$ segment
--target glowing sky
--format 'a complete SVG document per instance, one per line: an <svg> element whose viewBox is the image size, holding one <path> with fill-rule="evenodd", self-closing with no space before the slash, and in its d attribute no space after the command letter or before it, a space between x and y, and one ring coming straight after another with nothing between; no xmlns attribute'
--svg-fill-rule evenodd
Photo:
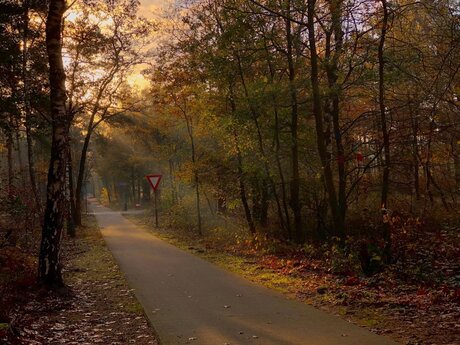
<svg viewBox="0 0 460 345"><path fill-rule="evenodd" d="M148 18L153 18L155 15L155 13L159 13L163 7L167 6L170 2L170 0L140 0L141 6L139 13L140 15L145 17Z"/></svg>
<svg viewBox="0 0 460 345"><path fill-rule="evenodd" d="M153 19L157 18L162 13L164 8L173 1L171 0L140 0L141 5L139 11L139 15L146 18ZM144 77L141 72L145 66L138 66L128 78L128 82L131 87L141 90L147 87L149 83Z"/></svg>

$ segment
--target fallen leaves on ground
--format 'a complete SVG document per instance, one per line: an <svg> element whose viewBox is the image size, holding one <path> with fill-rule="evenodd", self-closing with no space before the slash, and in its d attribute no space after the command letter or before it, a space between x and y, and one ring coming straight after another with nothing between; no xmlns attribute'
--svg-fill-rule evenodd
<svg viewBox="0 0 460 345"><path fill-rule="evenodd" d="M0 343L13 344L73 344L77 345L102 344L139 344L144 345L157 343L154 333L134 295L101 238L93 219L88 219L91 226L81 230L76 240L67 239L64 244L65 271L64 276L69 288L70 296L45 290L28 289L22 299L27 302L16 307L10 314L11 319L7 329L0 329Z"/></svg>

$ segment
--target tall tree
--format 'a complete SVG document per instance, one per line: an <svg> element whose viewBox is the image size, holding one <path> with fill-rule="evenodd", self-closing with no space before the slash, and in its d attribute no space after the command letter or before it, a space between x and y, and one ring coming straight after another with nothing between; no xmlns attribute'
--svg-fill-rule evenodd
<svg viewBox="0 0 460 345"><path fill-rule="evenodd" d="M343 238L344 234L344 221L339 207L336 189L330 159L328 155L326 141L329 139L325 137L323 106L321 98L320 76L319 65L319 60L317 48L317 39L315 27L316 9L316 0L308 0L308 37L309 43L311 64L310 69L310 73L312 86L313 108L313 112L315 119L316 131L317 147L321 162L323 175L333 220L334 229L337 235Z"/></svg>
<svg viewBox="0 0 460 345"><path fill-rule="evenodd" d="M390 178L390 136L387 121L387 109L385 103L385 45L389 22L389 12L387 0L381 0L382 12L382 24L378 49L378 64L379 86L379 100L380 122L381 129L383 140L383 150L384 154L381 201L381 205L383 214L383 235L385 242L385 260L390 261L391 237L389 219L389 215L387 210Z"/></svg>
<svg viewBox="0 0 460 345"><path fill-rule="evenodd" d="M62 56L62 20L67 6L65 0L50 0L46 25L46 43L49 65L50 98L52 129L52 138L51 155L49 165L45 213L39 257L39 281L50 287L59 287L63 285L61 270L60 254L61 240L64 225L65 205L65 194L68 138L71 119L66 110L66 99L65 74Z"/></svg>

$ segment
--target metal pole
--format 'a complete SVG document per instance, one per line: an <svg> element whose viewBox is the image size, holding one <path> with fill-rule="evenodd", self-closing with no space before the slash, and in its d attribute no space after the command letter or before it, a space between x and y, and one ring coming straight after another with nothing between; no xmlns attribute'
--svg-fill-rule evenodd
<svg viewBox="0 0 460 345"><path fill-rule="evenodd" d="M158 215L158 204L157 191L154 191L154 200L155 216L155 225L158 229L159 226Z"/></svg>

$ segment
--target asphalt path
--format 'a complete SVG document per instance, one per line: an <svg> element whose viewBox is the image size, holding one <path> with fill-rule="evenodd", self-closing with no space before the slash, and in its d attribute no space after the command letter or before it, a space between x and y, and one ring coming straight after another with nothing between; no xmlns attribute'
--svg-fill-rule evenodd
<svg viewBox="0 0 460 345"><path fill-rule="evenodd" d="M164 345L186 344L205 345L391 345L397 344L385 337L376 335L365 329L354 325L338 317L331 315L300 302L288 299L281 294L253 283L239 276L222 269L189 253L183 251L163 241L124 218L120 212L115 212L99 205L93 199L90 206L96 217L106 242L129 282Z"/></svg>

